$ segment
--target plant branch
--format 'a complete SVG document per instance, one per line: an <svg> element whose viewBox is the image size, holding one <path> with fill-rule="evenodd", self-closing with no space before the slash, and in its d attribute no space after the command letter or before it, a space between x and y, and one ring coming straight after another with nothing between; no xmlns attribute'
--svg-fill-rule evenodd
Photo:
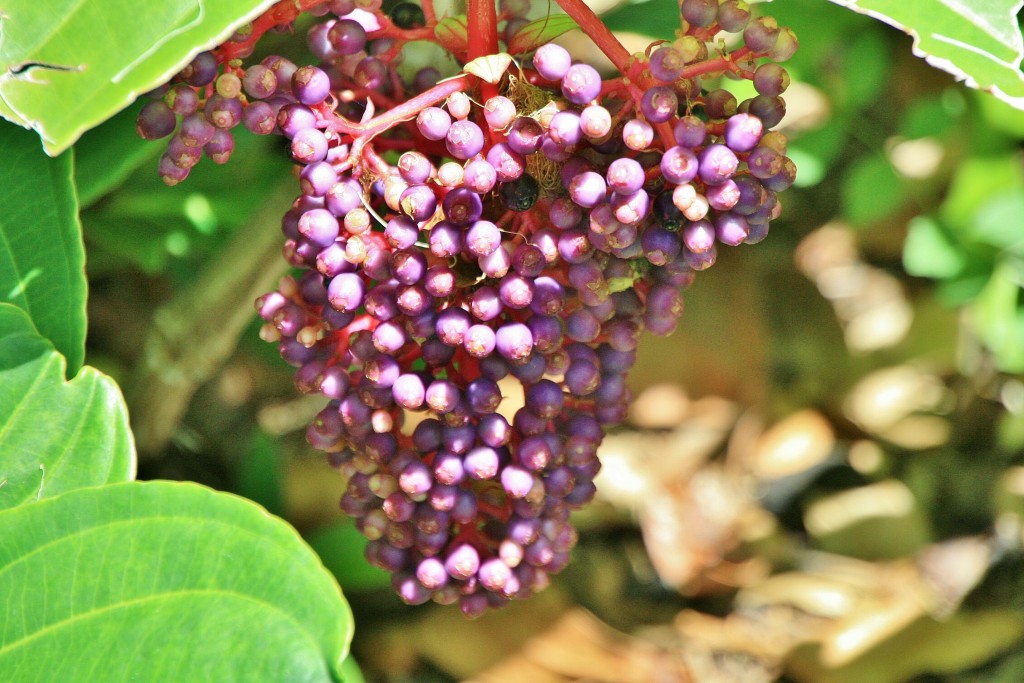
<svg viewBox="0 0 1024 683"><path fill-rule="evenodd" d="M468 61L498 53L497 18L495 0L469 0L467 16L467 31L468 35L467 56ZM497 85L481 80L480 84L482 101L486 102L491 97L498 94Z"/></svg>
<svg viewBox="0 0 1024 683"><path fill-rule="evenodd" d="M556 0L559 6L579 25L581 29L595 44L625 78L631 81L638 75L635 61L609 29L583 0Z"/></svg>
<svg viewBox="0 0 1024 683"><path fill-rule="evenodd" d="M444 81L382 114L363 123L355 123L343 117L335 116L328 123L328 129L356 137L365 137L367 140L388 130L403 121L413 119L422 110L444 100L453 93L464 89L466 85L464 74Z"/></svg>
<svg viewBox="0 0 1024 683"><path fill-rule="evenodd" d="M190 286L156 311L144 344L141 358L127 388L130 410L137 446L141 454L154 454L164 448L173 435L195 391L205 382L212 378L236 347L238 339L254 315L252 301L272 288L289 267L281 256L281 237L278 217L294 198L296 191L294 179L289 178L270 192L251 223L239 229L218 255L206 264Z"/></svg>

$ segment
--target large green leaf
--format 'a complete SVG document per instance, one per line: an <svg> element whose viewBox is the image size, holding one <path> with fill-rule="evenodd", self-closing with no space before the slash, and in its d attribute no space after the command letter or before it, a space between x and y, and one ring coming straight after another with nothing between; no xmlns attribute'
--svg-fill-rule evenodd
<svg viewBox="0 0 1024 683"><path fill-rule="evenodd" d="M56 155L71 145L83 132L105 120L133 101L137 95L165 82L183 67L197 51L221 43L237 28L273 4L274 0L164 0L140 4L132 0L54 0L43 6L36 0L6 0L0 14L0 115L23 126L38 130L48 153Z"/></svg>
<svg viewBox="0 0 1024 683"><path fill-rule="evenodd" d="M322 682L336 680L352 634L352 615L336 582L291 527L247 500L190 483L130 482L76 491L0 513L0 601L0 680L24 683L46 682L162 683L254 681Z"/></svg>
<svg viewBox="0 0 1024 683"><path fill-rule="evenodd" d="M342 677L345 683L365 683L365 679L359 666L355 659L351 655L344 660L341 669Z"/></svg>
<svg viewBox="0 0 1024 683"><path fill-rule="evenodd" d="M125 404L119 388L113 380L91 367L85 367L70 383L64 380L64 360L44 338L40 337L23 311L9 304L0 304L0 483L0 510L73 489L129 480L135 474L135 452Z"/></svg>
<svg viewBox="0 0 1024 683"><path fill-rule="evenodd" d="M86 297L87 285L84 270L85 259L72 176L72 153L68 152L55 159L47 158L39 148L36 136L0 120L0 149L4 158L0 166L0 301L14 303L28 313L39 332L48 338L67 359L69 374L75 374L83 362L86 331Z"/></svg>
<svg viewBox="0 0 1024 683"><path fill-rule="evenodd" d="M957 0L831 0L860 13L866 14L909 33L914 39L914 53L923 58L931 65L946 71L963 80L971 87L991 92L997 97L1018 108L1024 108L1024 77L1019 68L1024 57L1024 42L1016 15L1021 6L1020 0L987 0L983 2L968 2Z"/></svg>

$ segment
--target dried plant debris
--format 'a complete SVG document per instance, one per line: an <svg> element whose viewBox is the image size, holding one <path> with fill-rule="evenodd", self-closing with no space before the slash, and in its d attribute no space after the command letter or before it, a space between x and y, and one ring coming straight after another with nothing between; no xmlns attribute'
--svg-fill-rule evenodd
<svg viewBox="0 0 1024 683"><path fill-rule="evenodd" d="M571 683L698 683L706 680L691 675L677 651L660 647L649 641L624 635L613 630L585 610L577 608L568 611L547 630L535 636L518 651L482 673L470 679L469 683Z"/></svg>

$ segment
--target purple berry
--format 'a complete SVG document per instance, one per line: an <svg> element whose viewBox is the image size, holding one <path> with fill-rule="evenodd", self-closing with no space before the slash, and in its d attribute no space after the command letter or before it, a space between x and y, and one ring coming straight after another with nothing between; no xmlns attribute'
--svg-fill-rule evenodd
<svg viewBox="0 0 1024 683"><path fill-rule="evenodd" d="M561 81L562 91L566 98L574 104L585 105L589 103L600 95L602 83L600 75L594 67L584 64L573 64L567 71Z"/></svg>

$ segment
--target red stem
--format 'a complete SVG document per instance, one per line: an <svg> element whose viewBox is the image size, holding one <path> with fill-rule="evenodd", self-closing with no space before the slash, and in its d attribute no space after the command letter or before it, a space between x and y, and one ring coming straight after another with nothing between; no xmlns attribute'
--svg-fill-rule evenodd
<svg viewBox="0 0 1024 683"><path fill-rule="evenodd" d="M746 78L753 78L752 73L739 66L737 62L741 61L751 55L750 49L744 46L731 54L692 64L684 68L679 78L690 78L707 73L719 71L730 71Z"/></svg>
<svg viewBox="0 0 1024 683"><path fill-rule="evenodd" d="M424 17L427 25L432 27L437 22L436 13L433 2L433 0L422 0L421 6L424 13Z"/></svg>
<svg viewBox="0 0 1024 683"><path fill-rule="evenodd" d="M634 79L637 75L636 63L633 58L594 12L585 4L584 0L556 0L560 7L579 25L582 30L608 58L620 73L628 79Z"/></svg>
<svg viewBox="0 0 1024 683"><path fill-rule="evenodd" d="M434 33L434 29L433 25L428 25L420 28L408 29L401 29L395 26L390 20L385 17L381 17L377 20L381 23L381 28L369 34L368 39L392 38L401 45L414 41L426 41L437 42Z"/></svg>
<svg viewBox="0 0 1024 683"><path fill-rule="evenodd" d="M467 13L467 32L468 36L467 53L467 60L471 61L477 58L497 54L498 48L497 18L495 0L468 0ZM497 85L484 81L480 81L481 97L483 102L498 94Z"/></svg>
<svg viewBox="0 0 1024 683"><path fill-rule="evenodd" d="M366 138L363 144L373 137L391 128L405 120L413 118L422 110L444 100L453 93L464 89L466 85L465 78L461 75L444 81L388 111L363 123L355 123L343 117L336 116L328 124L327 128L335 132Z"/></svg>

